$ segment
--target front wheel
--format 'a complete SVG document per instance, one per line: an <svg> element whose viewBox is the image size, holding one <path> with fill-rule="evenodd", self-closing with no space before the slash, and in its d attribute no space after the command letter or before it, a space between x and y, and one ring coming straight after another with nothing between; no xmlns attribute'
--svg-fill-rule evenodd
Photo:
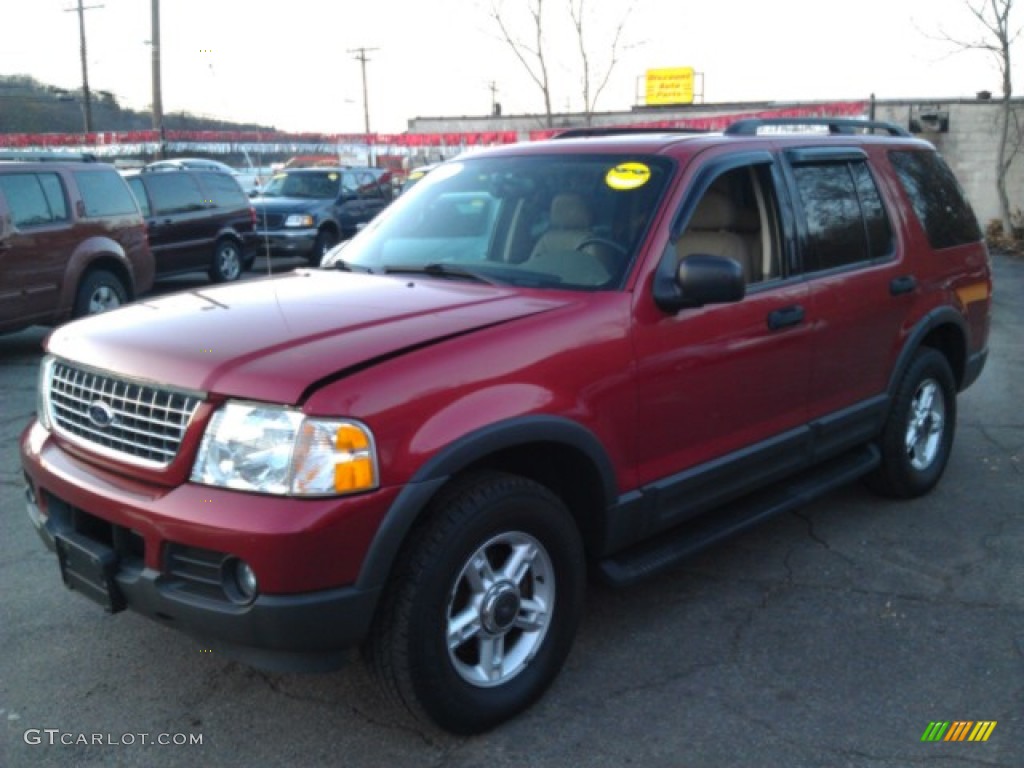
<svg viewBox="0 0 1024 768"><path fill-rule="evenodd" d="M309 255L308 259L311 265L315 266L319 266L323 258L326 254L339 240L338 236L329 230L322 230L317 233L312 252Z"/></svg>
<svg viewBox="0 0 1024 768"><path fill-rule="evenodd" d="M956 418L956 388L954 378L945 356L932 348L922 348L916 354L900 382L880 440L882 464L865 480L873 490L888 496L911 498L925 494L936 485L944 471L952 448Z"/></svg>
<svg viewBox="0 0 1024 768"><path fill-rule="evenodd" d="M456 733L474 733L489 729L529 707L556 677L570 649L582 612L585 577L583 549L576 525L562 502L544 487L518 476L488 472L461 479L431 505L423 529L414 532L383 602L367 651L373 670L387 692L416 716Z"/></svg>

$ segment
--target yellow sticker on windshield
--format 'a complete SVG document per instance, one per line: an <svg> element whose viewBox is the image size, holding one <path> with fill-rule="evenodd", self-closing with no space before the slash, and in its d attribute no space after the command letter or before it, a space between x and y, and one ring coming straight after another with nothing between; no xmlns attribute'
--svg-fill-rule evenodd
<svg viewBox="0 0 1024 768"><path fill-rule="evenodd" d="M611 188L617 190L630 190L638 188L647 183L651 174L649 167L642 163L634 162L627 162L610 169L606 175L606 184Z"/></svg>
<svg viewBox="0 0 1024 768"><path fill-rule="evenodd" d="M339 177L337 173L329 173L327 178L331 181L337 181Z"/></svg>

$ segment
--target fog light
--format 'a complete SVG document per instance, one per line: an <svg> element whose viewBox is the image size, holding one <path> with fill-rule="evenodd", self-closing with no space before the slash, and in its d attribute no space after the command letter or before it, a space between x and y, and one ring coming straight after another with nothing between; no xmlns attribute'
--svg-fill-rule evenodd
<svg viewBox="0 0 1024 768"><path fill-rule="evenodd" d="M25 489L26 507L32 524L38 529L43 528L47 521L47 515L40 506L34 489L30 482L26 482Z"/></svg>
<svg viewBox="0 0 1024 768"><path fill-rule="evenodd" d="M258 583L255 573L249 565L240 559L231 559L225 569L225 587L230 597L236 601L247 603L252 601L258 593Z"/></svg>

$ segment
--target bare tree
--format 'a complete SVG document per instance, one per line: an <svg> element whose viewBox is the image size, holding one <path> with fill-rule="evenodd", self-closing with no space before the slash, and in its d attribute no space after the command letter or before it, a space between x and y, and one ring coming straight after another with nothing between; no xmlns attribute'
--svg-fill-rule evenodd
<svg viewBox="0 0 1024 768"><path fill-rule="evenodd" d="M527 71L530 77L542 92L544 102L546 123L547 127L553 127L553 116L551 104L551 88L545 53L543 30L544 15L543 10L543 0L527 0L528 11L532 20L533 43L526 43L513 34L506 19L502 0L490 0L488 14L495 22L504 40Z"/></svg>
<svg viewBox="0 0 1024 768"><path fill-rule="evenodd" d="M584 24L587 17L585 6L586 0L569 0L569 12L575 29L582 65L582 81L584 110L587 124L590 125L596 102L607 85L621 55L623 32L633 9L632 5L628 6L625 12L614 29L609 56L602 76L591 72L591 58L588 48L588 40L584 28Z"/></svg>
<svg viewBox="0 0 1024 768"><path fill-rule="evenodd" d="M552 90L547 58L546 33L549 21L545 13L544 0L517 0L514 4L518 9L525 5L529 15L529 31L532 41L526 42L513 32L514 23L503 0L489 0L487 14L497 27L501 37L527 71L530 77L541 91L544 101L546 126L553 127ZM609 53L598 57L593 52L597 46L589 24L592 17L584 0L554 0L564 3L573 26L580 55L583 110L589 123L597 101L607 85L624 49L623 34L634 6L630 3L613 29ZM601 50L608 51L606 39Z"/></svg>
<svg viewBox="0 0 1024 768"><path fill-rule="evenodd" d="M1019 151L1024 137L1011 101L1013 91L1011 75L1011 47L1024 30L1024 26L1014 27L1011 22L1014 0L964 0L965 5L983 29L979 37L967 40L943 32L942 38L963 50L974 50L987 51L995 57L1001 75L1002 87L1000 110L1001 123L996 165L996 183L1003 229L1008 236L1012 231L1011 210L1007 187L1007 178L1011 164Z"/></svg>

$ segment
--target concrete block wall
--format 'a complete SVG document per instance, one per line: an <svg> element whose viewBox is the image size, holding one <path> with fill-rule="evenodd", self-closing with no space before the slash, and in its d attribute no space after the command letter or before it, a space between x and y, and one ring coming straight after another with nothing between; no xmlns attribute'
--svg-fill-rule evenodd
<svg viewBox="0 0 1024 768"><path fill-rule="evenodd" d="M916 135L934 144L947 161L960 181L983 227L1000 216L996 182L996 168L1000 128L1000 104L995 101L973 101L886 102L876 104L875 118L908 127L914 114L922 109L929 111L936 109L949 115L948 132L925 131ZM1007 184L1011 212L1018 209L1024 210L1024 145L1011 163ZM1024 104L1017 99L1013 105L1020 125L1024 129ZM1011 121L1011 139L1014 125Z"/></svg>

